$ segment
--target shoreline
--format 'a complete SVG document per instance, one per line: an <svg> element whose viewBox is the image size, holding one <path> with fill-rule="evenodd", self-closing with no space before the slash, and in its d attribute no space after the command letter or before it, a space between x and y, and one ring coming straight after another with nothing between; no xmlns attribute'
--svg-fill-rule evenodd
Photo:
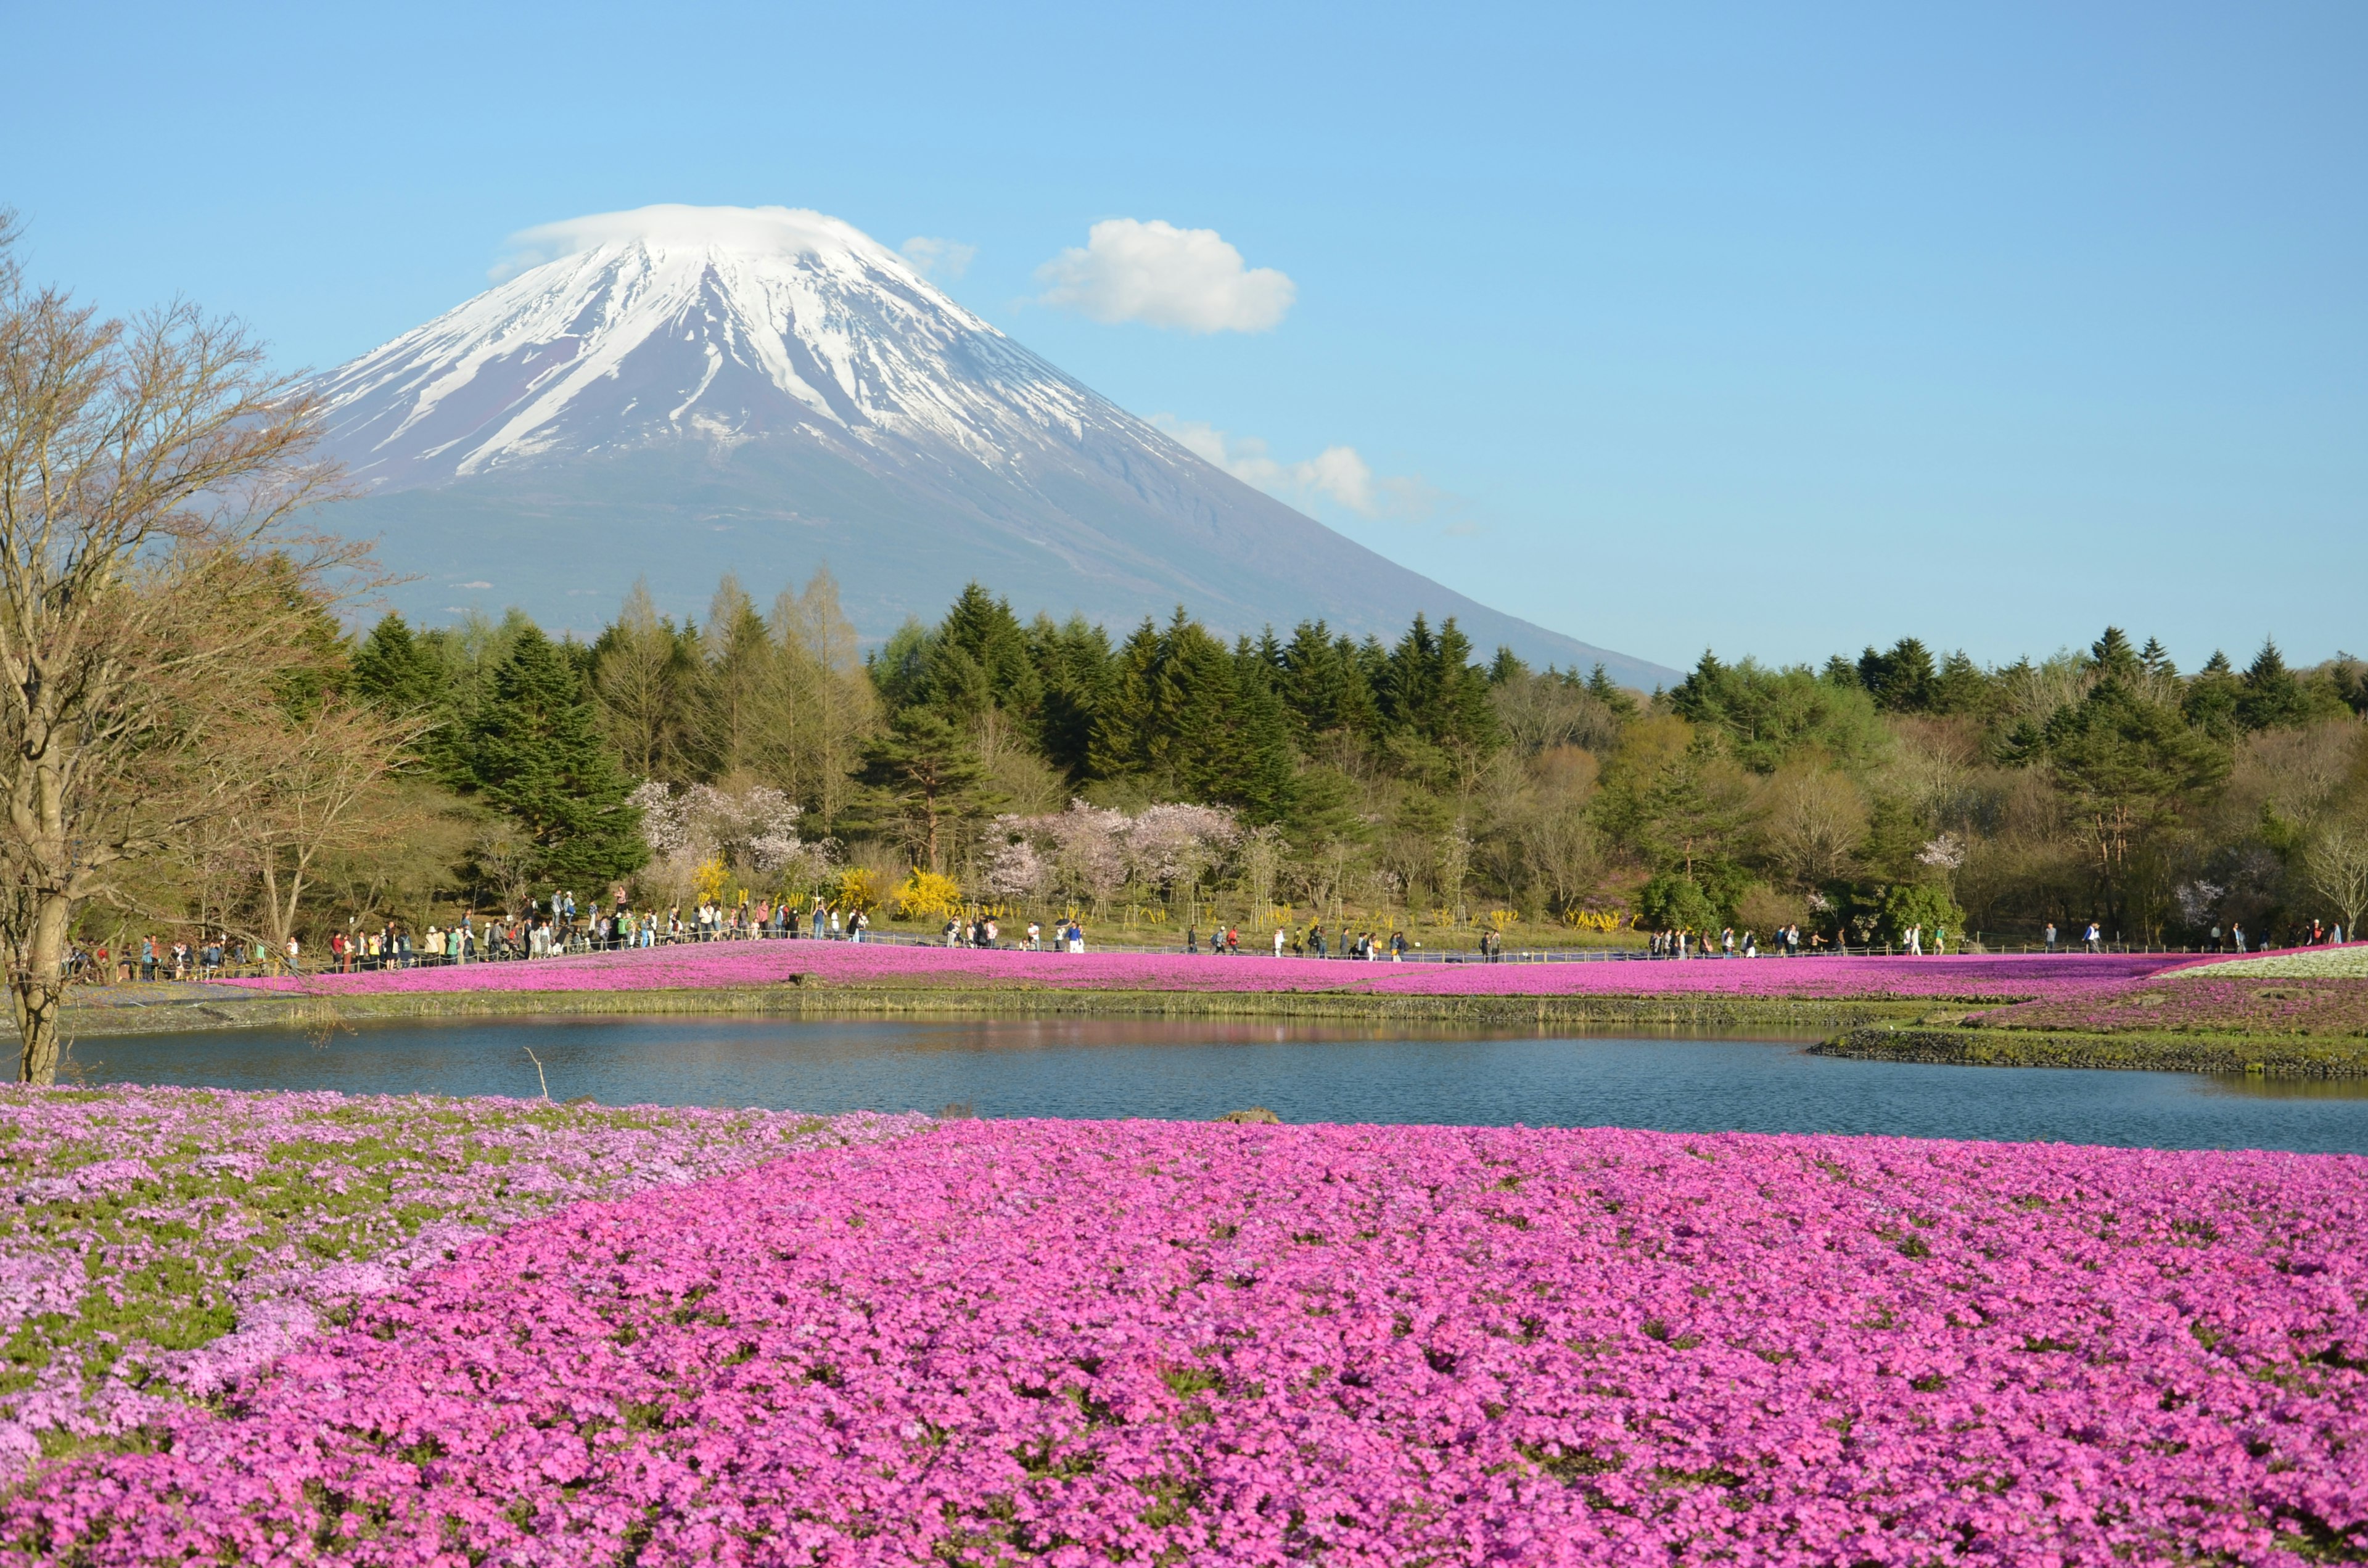
<svg viewBox="0 0 2368 1568"><path fill-rule="evenodd" d="M2192 1033L2112 1033L1971 1027L1873 1025L1855 1027L1810 1049L1814 1054L1841 1059L1975 1067L2020 1067L2168 1072L2301 1080L2368 1079L2368 1040L2362 1038Z"/></svg>
<svg viewBox="0 0 2368 1568"><path fill-rule="evenodd" d="M1971 1026L1932 998L1740 997L1716 994L1452 995L1351 992L1101 990L1020 985L828 986L807 980L763 986L440 992L370 994L229 993L211 987L139 1000L85 1004L68 1017L73 1040L263 1028L335 1029L365 1024L473 1018L683 1017L803 1018L1219 1020L1510 1028L1763 1028L1783 1035L1816 1039L1812 1053L1835 1058L1948 1065L2154 1071L2323 1080L2368 1077L2368 1040L2355 1037L2050 1030Z"/></svg>
<svg viewBox="0 0 2368 1568"><path fill-rule="evenodd" d="M1485 1027L1759 1026L1808 1034L1920 1017L1930 1010L1926 999L1741 998L1715 995L1466 996L1337 992L1249 992L941 986L849 987L793 983L761 986L598 990L431 992L372 994L211 994L78 1008L67 1020L74 1039L275 1028L297 1028L450 1017L686 1016L689 1017L1201 1019L1269 1019L1314 1022L1457 1024Z"/></svg>

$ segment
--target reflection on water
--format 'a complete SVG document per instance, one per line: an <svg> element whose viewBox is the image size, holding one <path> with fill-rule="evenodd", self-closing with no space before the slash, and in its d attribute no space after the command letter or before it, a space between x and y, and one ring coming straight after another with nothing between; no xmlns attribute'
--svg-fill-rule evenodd
<svg viewBox="0 0 2368 1568"><path fill-rule="evenodd" d="M2120 1072L1956 1067L1816 1058L1797 1040L1622 1030L1615 1037L1133 1020L898 1021L673 1018L474 1020L377 1025L320 1040L296 1031L237 1031L96 1040L76 1047L74 1063L86 1081L207 1085L235 1088L329 1088L353 1093L538 1094L537 1057L554 1097L635 1103L933 1110L967 1103L981 1116L1201 1119L1258 1104L1292 1121L1633 1126L1679 1131L1827 1131L2188 1147L2261 1147L2368 1153L2368 1085Z"/></svg>
<svg viewBox="0 0 2368 1568"><path fill-rule="evenodd" d="M2368 1078L2326 1079L2291 1079L2246 1074L2214 1075L2209 1080L2215 1093L2259 1098L2355 1101L2368 1101Z"/></svg>

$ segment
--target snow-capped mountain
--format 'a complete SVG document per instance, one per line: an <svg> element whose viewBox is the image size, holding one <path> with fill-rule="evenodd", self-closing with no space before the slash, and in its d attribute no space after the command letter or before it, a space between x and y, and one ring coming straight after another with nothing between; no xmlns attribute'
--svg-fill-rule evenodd
<svg viewBox="0 0 2368 1568"><path fill-rule="evenodd" d="M1648 685L1669 673L1496 613L1395 564L1234 478L1069 378L952 301L894 252L840 221L800 210L661 207L578 221L520 237L547 255L468 302L324 377L330 449L365 494L333 510L333 525L380 535L382 561L420 579L394 598L430 622L458 608L517 604L547 623L587 631L607 618L633 577L645 574L665 608L696 615L725 569L761 598L827 562L860 631L881 637L909 614L931 619L973 577L1011 598L1019 613L1082 611L1118 629L1182 604L1216 628L1240 631L1323 616L1342 631L1395 635L1417 609L1456 618L1483 651L1503 642L1535 662L1604 662L1616 676Z"/></svg>

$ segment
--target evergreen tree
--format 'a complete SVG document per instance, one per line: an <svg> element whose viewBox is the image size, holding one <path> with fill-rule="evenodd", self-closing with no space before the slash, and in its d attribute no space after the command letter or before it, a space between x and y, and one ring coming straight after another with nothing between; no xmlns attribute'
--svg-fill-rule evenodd
<svg viewBox="0 0 2368 1568"><path fill-rule="evenodd" d="M1155 687L1164 656L1162 636L1156 625L1147 617L1117 651L1101 702L1095 716L1089 750L1091 776L1102 779L1120 779L1138 775L1147 770L1156 736Z"/></svg>
<svg viewBox="0 0 2368 1568"><path fill-rule="evenodd" d="M492 676L490 689L471 728L468 780L487 802L513 819L535 846L535 879L599 892L644 863L647 851L639 835L639 812L628 803L630 786L603 736L577 672L562 650L529 624L519 631Z"/></svg>
<svg viewBox="0 0 2368 1568"><path fill-rule="evenodd" d="M1042 693L1038 740L1044 757L1076 782L1088 777L1095 725L1113 676L1113 656L1106 632L1076 615L1056 627L1047 616L1040 615L1029 631L1030 653Z"/></svg>
<svg viewBox="0 0 2368 1568"><path fill-rule="evenodd" d="M1006 600L994 597L974 581L965 586L937 631L930 666L934 708L959 722L975 722L991 705L1019 724L1031 740L1039 738L1042 690L1041 677L1030 653L1028 636Z"/></svg>
<svg viewBox="0 0 2368 1568"><path fill-rule="evenodd" d="M2241 690L2236 705L2237 721L2246 731L2258 731L2298 725L2308 719L2310 705L2302 685L2286 665L2273 641L2267 640L2241 678Z"/></svg>
<svg viewBox="0 0 2368 1568"><path fill-rule="evenodd" d="M880 649L866 656L865 665L882 705L892 713L925 702L929 698L928 678L935 635L916 618L909 617Z"/></svg>
<svg viewBox="0 0 2368 1568"><path fill-rule="evenodd" d="M1302 744L1319 735L1351 736L1369 743L1379 731L1379 710L1356 644L1347 637L1334 638L1324 621L1301 622L1280 653L1281 676L1277 687Z"/></svg>
<svg viewBox="0 0 2368 1568"><path fill-rule="evenodd" d="M2057 785L2086 831L2093 864L2113 914L2130 915L2123 902L2128 865L2179 824L2182 813L2215 794L2230 767L2227 747L2190 726L2178 710L2146 699L2135 687L2109 674L2079 702L2066 706L2050 718L2032 750L2051 767Z"/></svg>
<svg viewBox="0 0 2368 1568"><path fill-rule="evenodd" d="M1434 634L1419 612L1407 631L1387 656L1375 690L1386 730L1441 749L1477 756L1496 744L1496 727L1486 673L1471 661L1471 645L1452 617Z"/></svg>
<svg viewBox="0 0 2368 1568"><path fill-rule="evenodd" d="M987 783L985 769L973 746L948 720L928 710L913 706L894 714L886 732L866 746L859 779L867 789L854 808L860 823L891 833L930 871L942 872L955 858L966 829L988 815L1000 801Z"/></svg>
<svg viewBox="0 0 2368 1568"><path fill-rule="evenodd" d="M1243 638L1236 651L1232 683L1234 699L1225 717L1228 731L1224 774L1208 779L1206 801L1239 806L1253 825L1283 820L1292 804L1298 759L1292 741L1290 719L1277 688L1276 674L1266 652Z"/></svg>
<svg viewBox="0 0 2368 1568"><path fill-rule="evenodd" d="M2140 669L2140 659L2124 631L2110 624L2090 648L2090 664L2100 674L2126 681Z"/></svg>
<svg viewBox="0 0 2368 1568"><path fill-rule="evenodd" d="M1586 690L1610 708L1615 716L1622 720L1634 717L1637 711L1637 705L1632 694L1611 680L1603 665L1600 662L1594 665L1586 685Z"/></svg>
<svg viewBox="0 0 2368 1568"><path fill-rule="evenodd" d="M398 614L389 613L374 626L352 658L349 677L355 695L392 714L433 716L438 723L421 738L419 751L426 771L449 781L461 775L468 739L456 722L450 680L445 667Z"/></svg>
<svg viewBox="0 0 2368 1568"><path fill-rule="evenodd" d="M350 676L356 695L393 713L410 714L445 708L450 699L442 665L427 653L400 614L388 613L372 629L352 658Z"/></svg>
<svg viewBox="0 0 2368 1568"><path fill-rule="evenodd" d="M1870 645L1860 657L1857 669L1859 681L1874 698L1878 706L1888 711L1922 712L1931 710L1937 676L1930 652L1918 639L1905 636L1887 653L1879 653Z"/></svg>
<svg viewBox="0 0 2368 1568"><path fill-rule="evenodd" d="M1932 688L1932 710L1939 713L1981 716L1991 707L1994 688L1989 676L1961 649L1949 655L1943 663Z"/></svg>
<svg viewBox="0 0 2368 1568"><path fill-rule="evenodd" d="M2232 739L2238 732L2237 708L2244 692L2242 683L2224 652L2215 650L2203 668L2188 682L2182 700L2182 713L2189 725L2223 742Z"/></svg>

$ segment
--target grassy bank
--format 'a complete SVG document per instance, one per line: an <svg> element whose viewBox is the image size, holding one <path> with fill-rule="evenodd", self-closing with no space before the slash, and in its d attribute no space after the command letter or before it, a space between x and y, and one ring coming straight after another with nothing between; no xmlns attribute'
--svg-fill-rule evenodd
<svg viewBox="0 0 2368 1568"><path fill-rule="evenodd" d="M1476 996L1316 992L1212 992L1061 989L1028 986L830 986L809 984L630 990L505 991L342 995L227 994L216 987L181 987L177 997L143 996L135 1004L90 1003L72 1009L68 1026L77 1038L249 1028L318 1027L408 1019L525 1017L700 1016L802 1017L1243 1019L1501 1028L1762 1028L1786 1034L1817 1033L1921 1015L1927 1002L1683 995Z"/></svg>
<svg viewBox="0 0 2368 1568"><path fill-rule="evenodd" d="M1820 1054L1847 1058L1975 1066L2047 1067L2258 1074L2271 1077L2313 1079L2368 1077L2368 1040L2202 1034L2095 1033L1965 1028L1896 1027L1870 1023L1852 1028L1812 1050Z"/></svg>

